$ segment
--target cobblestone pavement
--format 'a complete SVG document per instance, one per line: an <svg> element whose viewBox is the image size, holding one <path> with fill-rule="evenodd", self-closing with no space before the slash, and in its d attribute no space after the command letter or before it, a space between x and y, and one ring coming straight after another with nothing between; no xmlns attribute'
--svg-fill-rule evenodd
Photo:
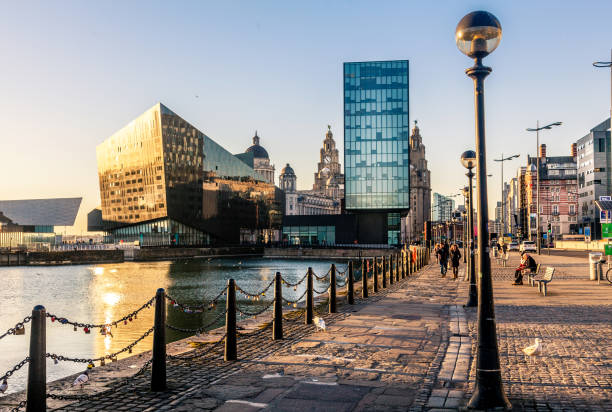
<svg viewBox="0 0 612 412"><path fill-rule="evenodd" d="M493 269L496 320L504 389L515 411L612 411L612 286L588 282L588 268L586 259L554 256L535 256L536 260L544 265L559 268L546 297L538 294L537 289L529 286L511 286L507 273L513 269L500 267L494 264ZM473 340L472 357L476 357L476 309L466 310L470 334ZM544 345L543 355L530 357L522 353L524 348L534 343L535 338L540 338ZM468 393L472 393L475 371L472 366L470 374ZM459 295L467 295L467 289L463 283Z"/></svg>

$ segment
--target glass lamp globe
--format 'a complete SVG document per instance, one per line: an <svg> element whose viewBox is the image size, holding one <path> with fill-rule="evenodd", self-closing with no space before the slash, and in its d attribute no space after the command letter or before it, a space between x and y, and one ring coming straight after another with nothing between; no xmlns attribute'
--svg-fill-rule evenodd
<svg viewBox="0 0 612 412"><path fill-rule="evenodd" d="M464 152L461 156L461 162L464 167L468 169L470 169L476 166L476 154L473 150L469 150Z"/></svg>
<svg viewBox="0 0 612 412"><path fill-rule="evenodd" d="M475 11L464 16L458 24L456 30L456 40L457 46L461 52L472 58L483 58L495 50L501 41L502 33L501 25L498 19L491 13L484 11Z"/></svg>

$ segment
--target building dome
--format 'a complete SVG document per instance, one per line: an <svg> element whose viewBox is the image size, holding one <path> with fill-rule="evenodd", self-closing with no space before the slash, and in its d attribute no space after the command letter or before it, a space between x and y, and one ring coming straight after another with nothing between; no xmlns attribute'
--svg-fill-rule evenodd
<svg viewBox="0 0 612 412"><path fill-rule="evenodd" d="M253 138L253 145L248 148L245 152L246 153L253 153L253 158L258 158L269 159L269 156L267 152L259 143L260 138L257 134L257 130L254 137Z"/></svg>
<svg viewBox="0 0 612 412"><path fill-rule="evenodd" d="M294 171L291 167L289 163L287 163L285 167L281 170L281 175L295 175Z"/></svg>

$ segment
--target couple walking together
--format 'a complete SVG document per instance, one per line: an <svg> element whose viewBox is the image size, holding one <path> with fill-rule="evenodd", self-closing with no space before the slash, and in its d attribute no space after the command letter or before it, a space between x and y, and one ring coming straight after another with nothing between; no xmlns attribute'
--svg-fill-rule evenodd
<svg viewBox="0 0 612 412"><path fill-rule="evenodd" d="M440 245L440 243L435 246L435 251L436 257L440 266L441 273L442 277L445 277L447 272L448 266L448 260L450 259L452 268L453 279L457 279L458 272L459 262L461 258L461 254L458 247L456 243L449 247L448 243L446 241Z"/></svg>

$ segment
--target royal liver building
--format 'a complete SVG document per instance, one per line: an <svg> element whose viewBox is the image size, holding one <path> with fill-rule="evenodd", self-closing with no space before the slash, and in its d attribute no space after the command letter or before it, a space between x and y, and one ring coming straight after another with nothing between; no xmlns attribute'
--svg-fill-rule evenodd
<svg viewBox="0 0 612 412"><path fill-rule="evenodd" d="M425 147L422 142L422 138L416 121L410 137L410 209L405 221L405 227L403 233L405 237L404 242L420 241L423 239L424 223L430 218L431 208L431 189L430 172L427 167L427 161L425 155Z"/></svg>

